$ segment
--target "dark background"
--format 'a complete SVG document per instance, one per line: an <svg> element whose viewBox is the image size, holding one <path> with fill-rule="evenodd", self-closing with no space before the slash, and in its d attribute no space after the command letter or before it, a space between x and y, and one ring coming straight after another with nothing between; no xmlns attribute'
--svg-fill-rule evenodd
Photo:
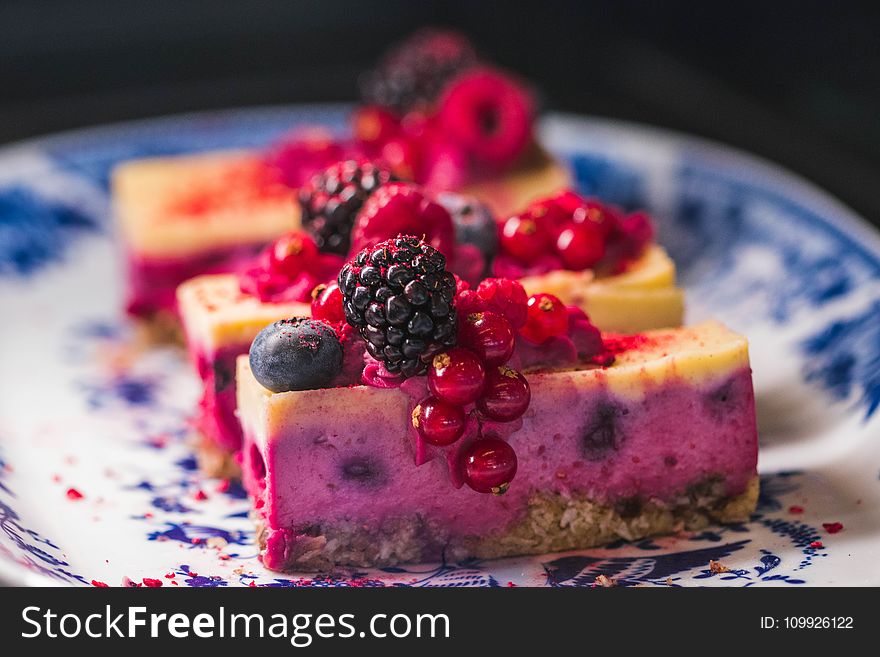
<svg viewBox="0 0 880 657"><path fill-rule="evenodd" d="M640 121L710 137L750 150L783 164L824 187L877 224L880 217L880 3L802 2L628 2L621 0L542 1L521 9L514 3L400 0L369 2L350 0L114 0L0 0L0 143L47 132L91 124L201 109L271 103L354 99L356 77L390 42L427 23L458 27L470 34L489 57L535 81L544 93L546 107Z"/></svg>

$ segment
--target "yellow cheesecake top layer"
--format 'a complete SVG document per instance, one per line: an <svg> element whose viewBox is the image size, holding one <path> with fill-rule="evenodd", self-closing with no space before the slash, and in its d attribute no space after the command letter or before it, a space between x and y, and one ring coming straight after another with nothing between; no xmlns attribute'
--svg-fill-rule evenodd
<svg viewBox="0 0 880 657"><path fill-rule="evenodd" d="M240 292L238 278L235 274L201 275L180 285L177 290L178 307L188 341L199 348L215 350L227 345L237 345L251 342L263 327L278 320L298 316L309 316L311 304L294 302L276 303L264 303L254 296Z"/></svg>
<svg viewBox="0 0 880 657"><path fill-rule="evenodd" d="M616 360L610 367L528 374L533 393L546 387L554 388L605 391L624 399L639 400L651 389L668 382L696 386L709 385L749 366L747 339L713 320L692 327L653 331L635 336L621 337L609 336L609 342L618 348ZM242 424L256 440L264 443L300 422L311 422L315 412L326 413L333 409L356 408L367 417L372 413L385 417L399 416L404 427L412 402L400 389L383 389L365 386L273 393L258 383L251 373L248 358L243 356L237 359L237 401Z"/></svg>
<svg viewBox="0 0 880 657"><path fill-rule="evenodd" d="M118 165L112 173L112 191L115 214L128 249L136 254L156 258L173 258L241 245L266 243L299 225L299 210L292 190L277 182L257 154L245 151L222 151L203 154L135 160Z"/></svg>
<svg viewBox="0 0 880 657"><path fill-rule="evenodd" d="M674 286L675 266L662 247L654 245L624 273L595 280L591 271L575 272L559 270L521 280L529 294L541 292L554 294L566 303L580 306L587 312L593 323L603 331L630 332L681 325L683 311L683 292ZM253 339L262 327L272 322L293 316L306 316L310 314L310 305L303 303L264 303L240 292L236 276L231 274L203 275L184 283L177 290L178 305L188 338L212 349Z"/></svg>
<svg viewBox="0 0 880 657"><path fill-rule="evenodd" d="M676 274L675 264L661 246L652 244L639 259L632 263L626 271L616 275L596 278L591 270L579 271L558 270L539 275L524 277L521 281L528 294L545 293L553 294L567 304L579 306L588 314L592 322L603 331L630 333L659 328L675 327L682 324L684 312L684 291L675 286Z"/></svg>

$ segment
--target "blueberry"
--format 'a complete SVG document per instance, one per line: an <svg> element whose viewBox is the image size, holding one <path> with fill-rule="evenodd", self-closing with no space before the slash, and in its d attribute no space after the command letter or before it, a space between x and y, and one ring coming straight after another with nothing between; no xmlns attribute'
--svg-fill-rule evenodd
<svg viewBox="0 0 880 657"><path fill-rule="evenodd" d="M226 359L219 357L213 362L214 384L215 393L220 393L233 383L234 379L233 364Z"/></svg>
<svg viewBox="0 0 880 657"><path fill-rule="evenodd" d="M357 484L365 487L376 488L383 486L386 482L387 478L385 470L380 462L373 458L368 456L354 456L346 458L341 465L341 473L343 480Z"/></svg>
<svg viewBox="0 0 880 657"><path fill-rule="evenodd" d="M717 422L721 422L730 412L734 408L738 398L738 392L735 380L730 379L708 393L705 397L704 405L706 410L712 419Z"/></svg>
<svg viewBox="0 0 880 657"><path fill-rule="evenodd" d="M619 449L622 439L619 423L620 416L627 414L626 410L616 405L606 402L600 402L593 415L588 422L581 439L582 453L587 460L594 461L601 460L608 457L610 453Z"/></svg>
<svg viewBox="0 0 880 657"><path fill-rule="evenodd" d="M264 328L257 336L251 346L249 355L252 372L259 383L273 392L325 388L342 369L343 349L333 329L323 322L304 318L295 318L276 322Z"/></svg>
<svg viewBox="0 0 880 657"><path fill-rule="evenodd" d="M471 244L479 248L488 261L498 252L498 231L496 221L490 209L484 204L473 198L453 193L447 192L439 195L437 200L450 214L453 220L457 242Z"/></svg>

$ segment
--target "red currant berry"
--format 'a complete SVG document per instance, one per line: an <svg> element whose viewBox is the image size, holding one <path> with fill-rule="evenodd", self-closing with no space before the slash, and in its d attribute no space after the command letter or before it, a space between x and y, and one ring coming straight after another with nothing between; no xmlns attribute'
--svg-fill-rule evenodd
<svg viewBox="0 0 880 657"><path fill-rule="evenodd" d="M326 321L330 323L337 323L346 321L343 308L343 296L336 281L326 285L320 285L314 289L312 294L311 313L313 318Z"/></svg>
<svg viewBox="0 0 880 657"><path fill-rule="evenodd" d="M462 406L473 402L482 394L485 378L485 372L483 364L473 352L463 348L454 348L435 356L428 371L428 386L432 393L447 403Z"/></svg>
<svg viewBox="0 0 880 657"><path fill-rule="evenodd" d="M414 409L412 413L412 423L422 438L427 442L436 446L448 446L458 440L463 434L467 417L462 407L447 403L435 397L430 396L420 402Z"/></svg>
<svg viewBox="0 0 880 657"><path fill-rule="evenodd" d="M269 251L270 265L273 270L283 275L293 278L300 274L310 262L314 261L318 254L318 249L311 237L303 233L293 232L283 236L274 242Z"/></svg>
<svg viewBox="0 0 880 657"><path fill-rule="evenodd" d="M462 471L464 480L470 488L481 493L503 494L507 490L517 471L517 458L514 449L505 441L495 438L486 438L474 442L464 453L462 457Z"/></svg>
<svg viewBox="0 0 880 657"><path fill-rule="evenodd" d="M549 251L552 244L552 240L545 227L539 220L527 213L520 215L515 215L507 219L502 226L500 240L501 251L511 256L524 264L530 264Z"/></svg>
<svg viewBox="0 0 880 657"><path fill-rule="evenodd" d="M515 334L509 322L503 315L490 311L468 314L460 326L459 345L471 349L488 366L495 366L504 364L509 360L513 353L515 345Z"/></svg>
<svg viewBox="0 0 880 657"><path fill-rule="evenodd" d="M487 374L485 388L482 396L477 402L477 408L481 414L490 419L501 422L509 422L517 419L523 415L528 408L531 397L529 385L524 375L517 371L505 366L492 368Z"/></svg>
<svg viewBox="0 0 880 657"><path fill-rule="evenodd" d="M571 222L571 212L558 202L556 197L552 197L534 202L527 208L527 215L537 222L544 229L551 239L556 235Z"/></svg>
<svg viewBox="0 0 880 657"><path fill-rule="evenodd" d="M527 308L527 322L520 332L527 339L537 344L541 344L550 338L566 334L568 330L568 313L564 304L555 296L543 292L529 297Z"/></svg>
<svg viewBox="0 0 880 657"><path fill-rule="evenodd" d="M598 230L603 237L608 237L616 228L619 222L617 215L613 210L596 200L582 200L579 206L571 208L571 220L576 224L583 224L591 226Z"/></svg>
<svg viewBox="0 0 880 657"><path fill-rule="evenodd" d="M605 254L605 242L602 234L599 229L588 223L573 224L562 230L558 237L556 244L557 251L567 269L578 271L595 267Z"/></svg>

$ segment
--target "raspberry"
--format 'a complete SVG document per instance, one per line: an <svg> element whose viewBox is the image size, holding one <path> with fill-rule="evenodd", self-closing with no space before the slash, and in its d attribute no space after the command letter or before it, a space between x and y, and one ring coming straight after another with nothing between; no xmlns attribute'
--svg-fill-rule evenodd
<svg viewBox="0 0 880 657"><path fill-rule="evenodd" d="M423 143L416 179L430 189L439 190L459 189L468 182L470 174L470 164L467 152L460 146L445 139L441 134L427 139Z"/></svg>
<svg viewBox="0 0 880 657"><path fill-rule="evenodd" d="M423 29L388 52L378 67L364 76L361 81L361 93L366 102L389 108L400 115L412 110L430 107L453 77L476 64L477 57L474 49L466 37L457 32L437 29Z"/></svg>
<svg viewBox="0 0 880 657"><path fill-rule="evenodd" d="M476 290L476 296L484 305L483 310L493 310L505 316L515 330L520 329L527 321L527 309L528 297L521 283L513 279L499 278L487 278L480 283Z"/></svg>
<svg viewBox="0 0 880 657"><path fill-rule="evenodd" d="M419 186L409 183L390 183L382 187L367 200L357 217L352 234L352 253L398 235L423 235L426 243L446 255L452 255L455 247L454 229L450 215L443 207L426 196Z"/></svg>
<svg viewBox="0 0 880 657"><path fill-rule="evenodd" d="M311 181L299 190L299 201L302 212L301 220L304 229L310 233L321 251L343 255L349 251L351 230L357 213L369 196L384 184L395 179L391 171L383 165L366 160L348 160L335 163L313 177Z"/></svg>
<svg viewBox="0 0 880 657"><path fill-rule="evenodd" d="M506 75L496 70L482 68L470 71L462 75L449 85L440 103L438 118L450 141L457 143L472 155L477 164L500 169L512 163L521 155L532 140L533 104L531 97L522 86Z"/></svg>
<svg viewBox="0 0 880 657"><path fill-rule="evenodd" d="M421 373L434 355L454 345L456 338L456 313L453 305L456 283L454 276L446 270L446 258L441 252L415 237L399 236L361 250L354 259L343 267L338 276L338 284L343 295L345 318L350 325L357 328L366 342L367 350L373 358L383 362L389 372L410 376Z"/></svg>

